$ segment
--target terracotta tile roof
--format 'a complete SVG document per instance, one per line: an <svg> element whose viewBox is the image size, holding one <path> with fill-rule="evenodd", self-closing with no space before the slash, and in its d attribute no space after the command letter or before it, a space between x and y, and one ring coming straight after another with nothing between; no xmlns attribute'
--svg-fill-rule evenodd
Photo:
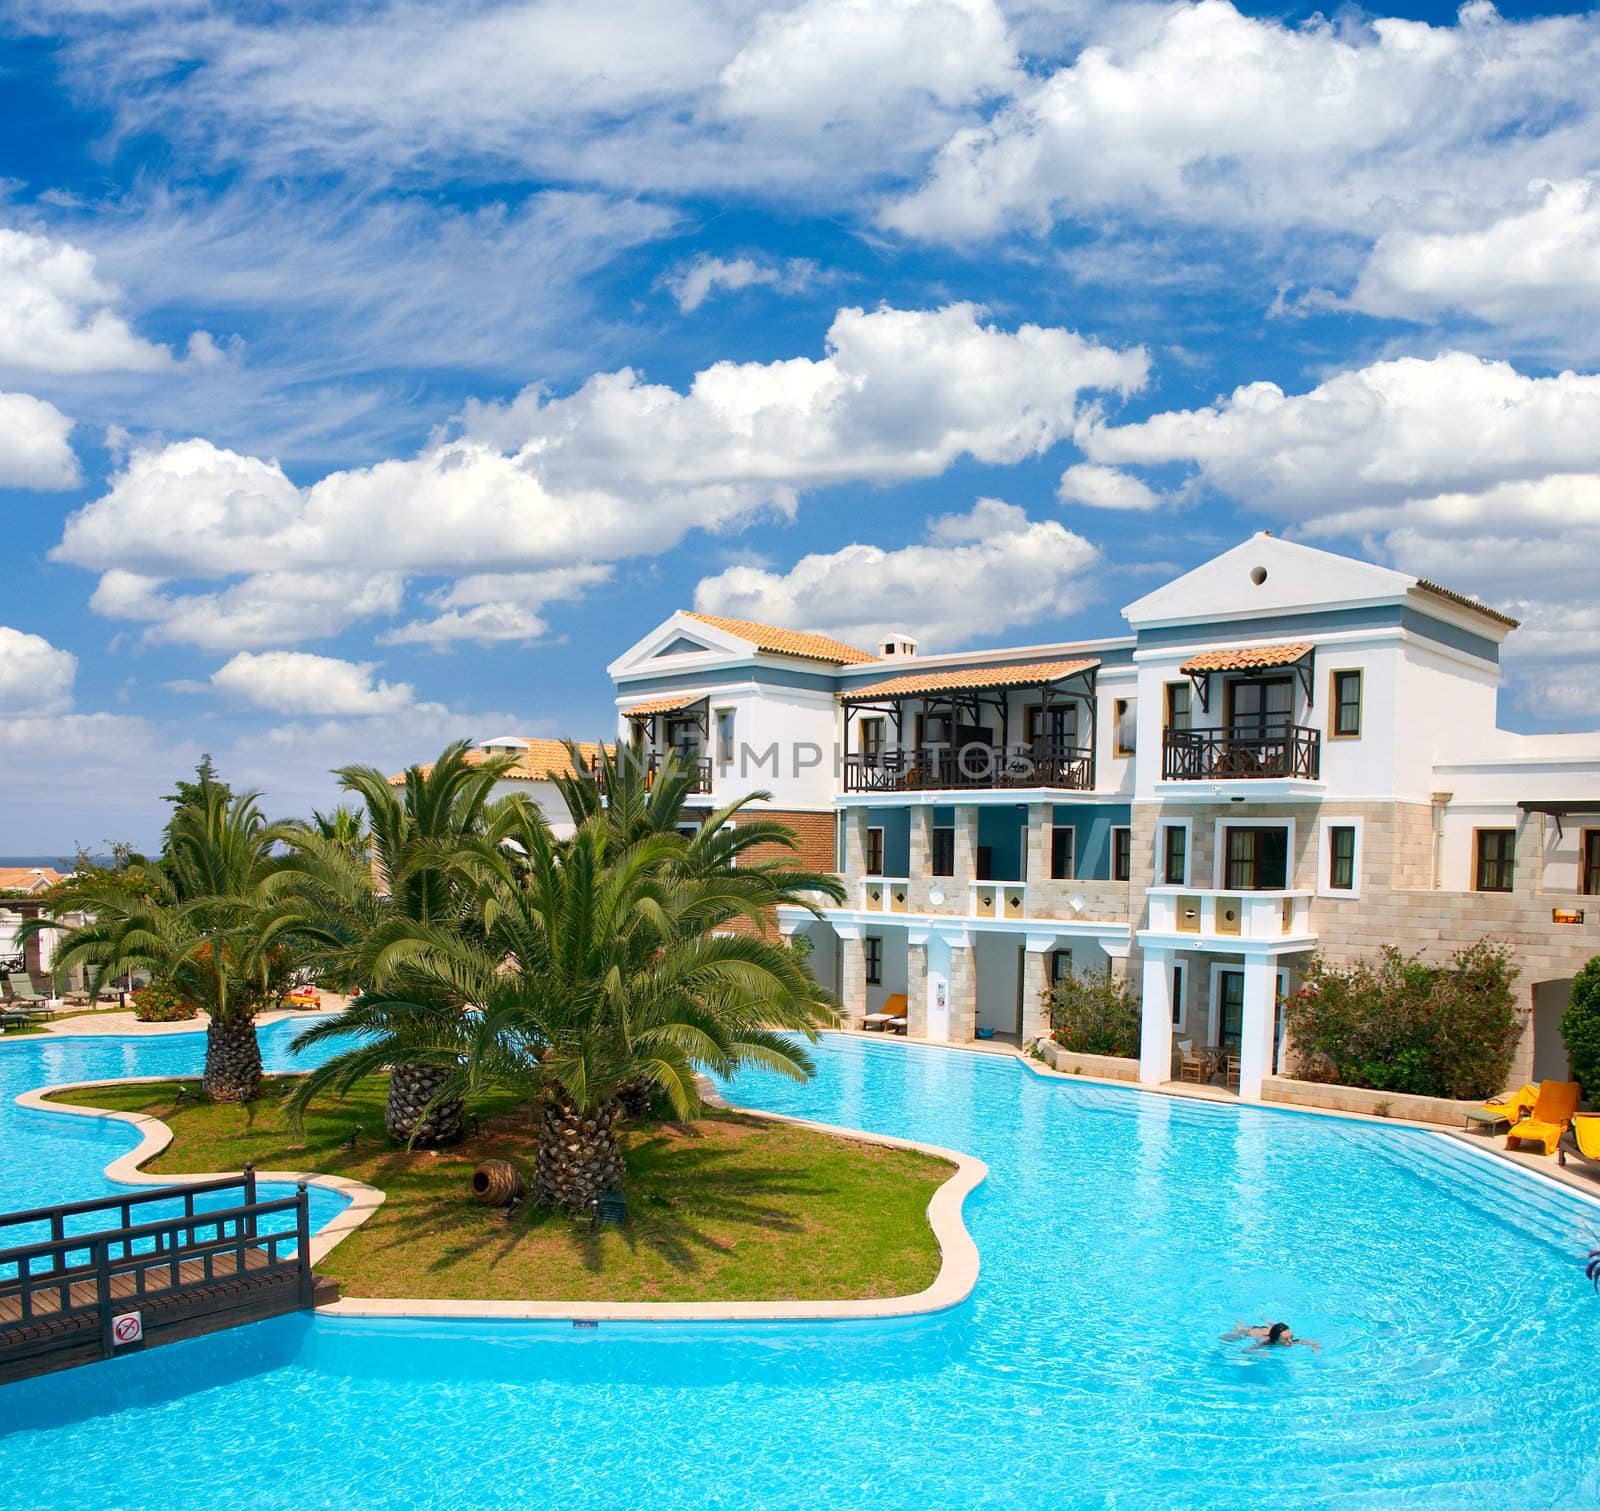
<svg viewBox="0 0 1600 1511"><path fill-rule="evenodd" d="M50 867L0 867L0 891L41 892L63 880L63 874Z"/></svg>
<svg viewBox="0 0 1600 1511"><path fill-rule="evenodd" d="M852 701L870 698L885 698L943 691L1039 685L1060 680L1100 666L1098 659L1076 659L979 668L962 671L931 673L911 673L845 690L838 696Z"/></svg>
<svg viewBox="0 0 1600 1511"><path fill-rule="evenodd" d="M686 616L752 642L762 651L805 657L841 664L860 664L878 659L874 655L824 635L791 630L743 620L683 610Z"/></svg>
<svg viewBox="0 0 1600 1511"><path fill-rule="evenodd" d="M1314 649L1313 642L1297 642L1292 644L1234 648L1198 654L1184 663L1180 669L1184 674L1224 671L1264 669L1293 665Z"/></svg>
<svg viewBox="0 0 1600 1511"><path fill-rule="evenodd" d="M700 692L666 696L625 706L621 712L628 718L641 718L663 713L676 712L706 698L708 694Z"/></svg>
<svg viewBox="0 0 1600 1511"><path fill-rule="evenodd" d="M518 754L517 761L505 772L508 779L547 780L553 777L576 774L564 743L557 739L527 737L523 740L528 749ZM587 763L595 760L601 747L595 742L578 742L579 753ZM466 754L468 765L481 765L492 753L477 747ZM402 773L388 778L391 786L404 785L406 775ZM424 774L431 772L432 764L422 767Z"/></svg>
<svg viewBox="0 0 1600 1511"><path fill-rule="evenodd" d="M1514 629L1520 627L1520 621L1459 593L1426 579L1418 578L1415 585L1419 590L1441 598L1458 606L1483 615L1501 624Z"/></svg>

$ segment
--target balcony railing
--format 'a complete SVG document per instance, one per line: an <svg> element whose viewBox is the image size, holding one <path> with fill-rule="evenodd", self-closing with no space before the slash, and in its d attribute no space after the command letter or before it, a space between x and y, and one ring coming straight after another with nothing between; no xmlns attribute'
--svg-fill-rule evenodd
<svg viewBox="0 0 1600 1511"><path fill-rule="evenodd" d="M1163 746L1163 780L1235 780L1261 778L1293 778L1316 781L1320 773L1320 732L1314 728L1292 725L1263 727L1253 725L1214 729L1165 731Z"/></svg>
<svg viewBox="0 0 1600 1511"><path fill-rule="evenodd" d="M1091 791L1094 785L1094 757L1091 749L1052 740L1007 747L970 744L957 749L945 744L845 757L844 786L846 792L883 792L1040 787Z"/></svg>
<svg viewBox="0 0 1600 1511"><path fill-rule="evenodd" d="M688 770L692 778L691 793L698 794L710 793L712 786L712 761L710 757L676 752L652 752L626 747L617 752L615 762L618 767L630 766L643 769L648 781L653 781L657 774L670 766ZM591 766L591 773L604 787L603 770L597 761Z"/></svg>

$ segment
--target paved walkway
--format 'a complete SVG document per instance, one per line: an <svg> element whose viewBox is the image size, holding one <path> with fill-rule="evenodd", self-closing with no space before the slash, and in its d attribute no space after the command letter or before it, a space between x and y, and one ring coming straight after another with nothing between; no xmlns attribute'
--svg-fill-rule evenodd
<svg viewBox="0 0 1600 1511"><path fill-rule="evenodd" d="M49 1034L65 1036L147 1036L204 1031L209 1027L209 1017L203 1013L190 1020L162 1023L141 1023L130 1009L106 1009L83 1012L75 1016L52 1019L43 1026ZM260 1013L254 1018L258 1026L268 1025L284 1019L313 1017L316 1010L279 1010ZM343 1012L348 1005L348 999L342 995L323 992L321 1012Z"/></svg>

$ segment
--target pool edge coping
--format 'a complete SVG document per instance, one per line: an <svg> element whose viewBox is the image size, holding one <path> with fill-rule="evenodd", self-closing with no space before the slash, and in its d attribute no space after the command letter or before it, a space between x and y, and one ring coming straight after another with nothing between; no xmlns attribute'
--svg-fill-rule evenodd
<svg viewBox="0 0 1600 1511"><path fill-rule="evenodd" d="M316 1308L316 1314L343 1317L549 1321L755 1321L866 1320L934 1314L957 1307L971 1295L980 1271L980 1254L962 1215L966 1199L988 1176L988 1164L974 1156L934 1144L826 1124L795 1116L739 1107L715 1093L705 1098L710 1105L759 1119L792 1125L859 1143L923 1153L955 1166L931 1195L925 1214L939 1249L940 1267L931 1284L919 1292L891 1297L848 1300L715 1302L580 1302L346 1297ZM166 1084L172 1076L147 1076L60 1083L18 1093L14 1102L24 1109L122 1122L139 1132L139 1143L103 1167L106 1178L128 1185L185 1185L237 1172L155 1174L138 1168L164 1151L174 1139L170 1125L152 1115L60 1102L52 1097L110 1086ZM258 1181L282 1184L304 1182L346 1195L350 1203L312 1237L311 1261L314 1266L370 1218L386 1199L383 1190L352 1178L307 1172L256 1170Z"/></svg>

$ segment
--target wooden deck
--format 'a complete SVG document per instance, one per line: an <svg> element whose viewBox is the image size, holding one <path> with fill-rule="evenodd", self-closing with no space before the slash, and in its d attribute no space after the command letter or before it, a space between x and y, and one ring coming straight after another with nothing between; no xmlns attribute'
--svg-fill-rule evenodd
<svg viewBox="0 0 1600 1511"><path fill-rule="evenodd" d="M312 1272L308 1261L309 1215L304 1183L293 1198L256 1202L253 1173L242 1178L188 1187L167 1187L133 1196L0 1216L0 1229L49 1225L51 1238L0 1250L0 1382L20 1379L334 1301L338 1286ZM210 1212L197 1209L196 1196L208 1192L228 1201L234 1189L243 1200ZM162 1203L182 1205L182 1215L150 1221L137 1220ZM129 1318L137 1314L140 1337L128 1340ZM262 1231L292 1215L294 1226ZM83 1231L67 1234L68 1218Z"/></svg>

